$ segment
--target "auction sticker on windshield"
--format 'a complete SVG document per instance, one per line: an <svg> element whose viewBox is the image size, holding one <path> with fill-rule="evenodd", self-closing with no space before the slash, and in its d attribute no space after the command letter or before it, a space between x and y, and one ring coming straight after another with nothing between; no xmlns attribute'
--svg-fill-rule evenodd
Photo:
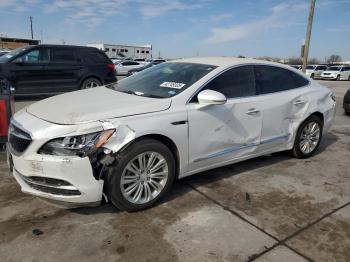
<svg viewBox="0 0 350 262"><path fill-rule="evenodd" d="M187 84L182 83L172 82L162 82L164 83L160 84L161 87L172 88L176 89L180 89L182 88Z"/></svg>

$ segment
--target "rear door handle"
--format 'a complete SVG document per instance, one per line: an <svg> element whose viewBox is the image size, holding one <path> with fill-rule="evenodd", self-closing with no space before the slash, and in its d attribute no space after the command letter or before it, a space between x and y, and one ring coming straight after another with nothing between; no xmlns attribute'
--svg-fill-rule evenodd
<svg viewBox="0 0 350 262"><path fill-rule="evenodd" d="M296 106L305 104L307 102L304 100L297 100L294 102L294 106L295 104Z"/></svg>
<svg viewBox="0 0 350 262"><path fill-rule="evenodd" d="M255 115L261 112L259 111L261 110L259 110L255 108L253 108L249 109L246 113L246 114L251 115Z"/></svg>

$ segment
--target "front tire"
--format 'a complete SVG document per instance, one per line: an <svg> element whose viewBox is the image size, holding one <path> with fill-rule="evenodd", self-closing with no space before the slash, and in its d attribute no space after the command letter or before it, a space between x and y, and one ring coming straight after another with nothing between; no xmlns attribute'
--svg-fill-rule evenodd
<svg viewBox="0 0 350 262"><path fill-rule="evenodd" d="M311 76L311 79L314 79L314 74L311 74L310 78Z"/></svg>
<svg viewBox="0 0 350 262"><path fill-rule="evenodd" d="M339 74L335 80L337 81L340 81L340 76Z"/></svg>
<svg viewBox="0 0 350 262"><path fill-rule="evenodd" d="M175 176L175 161L172 153L167 146L154 139L145 139L132 144L127 148L117 157L115 162L109 171L107 178L105 182L107 194L109 199L115 206L121 210L132 211L138 211L150 207L162 198L170 189L173 183Z"/></svg>
<svg viewBox="0 0 350 262"><path fill-rule="evenodd" d="M319 146L320 142L322 138L322 132L323 124L319 117L312 115L303 122L300 126L295 137L294 146L292 150L292 155L296 158L307 158L313 155L316 151Z"/></svg>

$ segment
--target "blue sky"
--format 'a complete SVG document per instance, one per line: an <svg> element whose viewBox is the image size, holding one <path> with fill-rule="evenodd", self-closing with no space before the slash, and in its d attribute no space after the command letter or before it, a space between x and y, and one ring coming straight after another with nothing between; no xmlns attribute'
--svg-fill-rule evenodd
<svg viewBox="0 0 350 262"><path fill-rule="evenodd" d="M98 42L124 44L152 44L155 55L160 51L161 56L169 58L198 56L229 56L244 55L253 57L262 56L287 57L298 56L300 52L300 45L305 37L309 0L194 0L10 0L0 0L0 33L13 37L30 37L29 16L34 16L34 36L39 39L42 37L44 43L84 44ZM322 60L332 54L340 54L344 60L350 60L350 0L317 0L311 46L310 57L316 57Z"/></svg>

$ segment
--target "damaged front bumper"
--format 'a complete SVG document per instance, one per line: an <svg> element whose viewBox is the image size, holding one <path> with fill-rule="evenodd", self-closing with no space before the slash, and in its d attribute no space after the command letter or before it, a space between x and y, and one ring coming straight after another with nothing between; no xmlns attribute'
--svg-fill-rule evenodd
<svg viewBox="0 0 350 262"><path fill-rule="evenodd" d="M104 167L110 164L113 159L110 155L117 152L125 145L135 138L135 132L127 126L120 123L113 123L109 121L98 121L72 125L55 124L36 117L21 109L14 117L11 122L11 126L9 134L9 142L7 147L9 163L15 178L20 185L23 192L47 199L56 204L72 207L72 206L95 205L101 202L103 196L104 174ZM40 150L43 146L54 139L63 137L78 136L110 129L116 130L104 145L85 156L77 155L61 155L49 154Z"/></svg>
<svg viewBox="0 0 350 262"><path fill-rule="evenodd" d="M13 174L15 178L20 185L23 192L40 197L53 200L58 201L64 205L67 204L91 205L95 205L101 202L104 180L98 180L94 177L92 167L89 158L49 156L35 155L28 157L17 156L10 152L13 163Z"/></svg>

